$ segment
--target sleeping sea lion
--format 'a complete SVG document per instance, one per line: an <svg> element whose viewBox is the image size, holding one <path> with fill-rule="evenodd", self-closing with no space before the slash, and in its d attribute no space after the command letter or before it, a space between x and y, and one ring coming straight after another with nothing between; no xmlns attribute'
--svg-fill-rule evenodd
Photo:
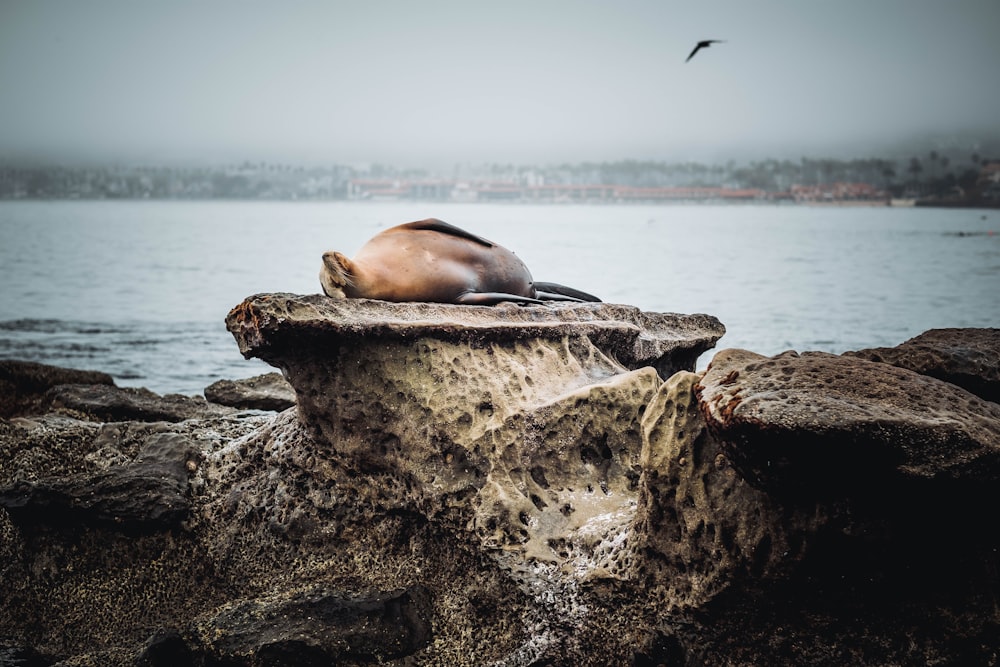
<svg viewBox="0 0 1000 667"><path fill-rule="evenodd" d="M536 283L524 263L506 248L437 219L428 219L404 224L382 231L367 242L351 260L335 250L324 253L320 281L325 295L338 298L364 298L400 302L431 302L476 305L492 305L500 302L539 303L545 300L600 302L598 297L554 283Z"/></svg>

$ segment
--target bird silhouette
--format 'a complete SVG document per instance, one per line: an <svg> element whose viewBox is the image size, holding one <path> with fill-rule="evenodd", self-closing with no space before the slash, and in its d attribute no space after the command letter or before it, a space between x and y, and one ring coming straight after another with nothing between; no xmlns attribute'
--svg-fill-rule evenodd
<svg viewBox="0 0 1000 667"><path fill-rule="evenodd" d="M688 57L685 61L685 63L691 60L698 51L703 48L708 48L711 44L716 43L722 43L726 40L718 40L713 39L707 40L699 41Z"/></svg>

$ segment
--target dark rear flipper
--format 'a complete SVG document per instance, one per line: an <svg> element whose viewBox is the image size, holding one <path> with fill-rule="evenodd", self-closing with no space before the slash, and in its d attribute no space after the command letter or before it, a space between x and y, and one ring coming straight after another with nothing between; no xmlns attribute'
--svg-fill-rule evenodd
<svg viewBox="0 0 1000 667"><path fill-rule="evenodd" d="M494 293L470 292L462 295L456 299L456 303L466 305L494 305L504 302L508 302L530 304L540 304L542 300L522 296L505 293Z"/></svg>
<svg viewBox="0 0 1000 667"><path fill-rule="evenodd" d="M595 296L560 284L547 282L535 282L534 286L537 298L543 300L571 301L592 302L601 302L601 299Z"/></svg>

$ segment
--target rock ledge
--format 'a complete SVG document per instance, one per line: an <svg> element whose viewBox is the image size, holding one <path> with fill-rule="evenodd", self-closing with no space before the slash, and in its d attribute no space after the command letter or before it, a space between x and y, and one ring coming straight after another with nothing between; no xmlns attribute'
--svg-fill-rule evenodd
<svg viewBox="0 0 1000 667"><path fill-rule="evenodd" d="M645 312L629 305L553 303L541 306L519 306L512 304L493 306L473 306L421 303L393 303L362 299L338 300L319 295L302 296L277 293L252 295L229 313L226 322L244 355L271 362L294 340L297 344L326 345L359 338L380 338L404 341L427 337L453 342L479 343L583 336L629 370L652 365L664 378L683 368L690 370L699 355L712 347L726 330L716 317L700 314L690 315Z"/></svg>

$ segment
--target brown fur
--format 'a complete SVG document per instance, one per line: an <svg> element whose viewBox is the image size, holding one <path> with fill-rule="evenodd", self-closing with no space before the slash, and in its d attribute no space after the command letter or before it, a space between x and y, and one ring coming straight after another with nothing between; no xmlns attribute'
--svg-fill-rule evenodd
<svg viewBox="0 0 1000 667"><path fill-rule="evenodd" d="M401 225L382 231L367 242L352 259L334 251L324 253L320 281L325 294L338 298L364 298L400 302L408 301L475 304L493 304L501 301L538 302L532 276L522 261L505 248L435 218Z"/></svg>

